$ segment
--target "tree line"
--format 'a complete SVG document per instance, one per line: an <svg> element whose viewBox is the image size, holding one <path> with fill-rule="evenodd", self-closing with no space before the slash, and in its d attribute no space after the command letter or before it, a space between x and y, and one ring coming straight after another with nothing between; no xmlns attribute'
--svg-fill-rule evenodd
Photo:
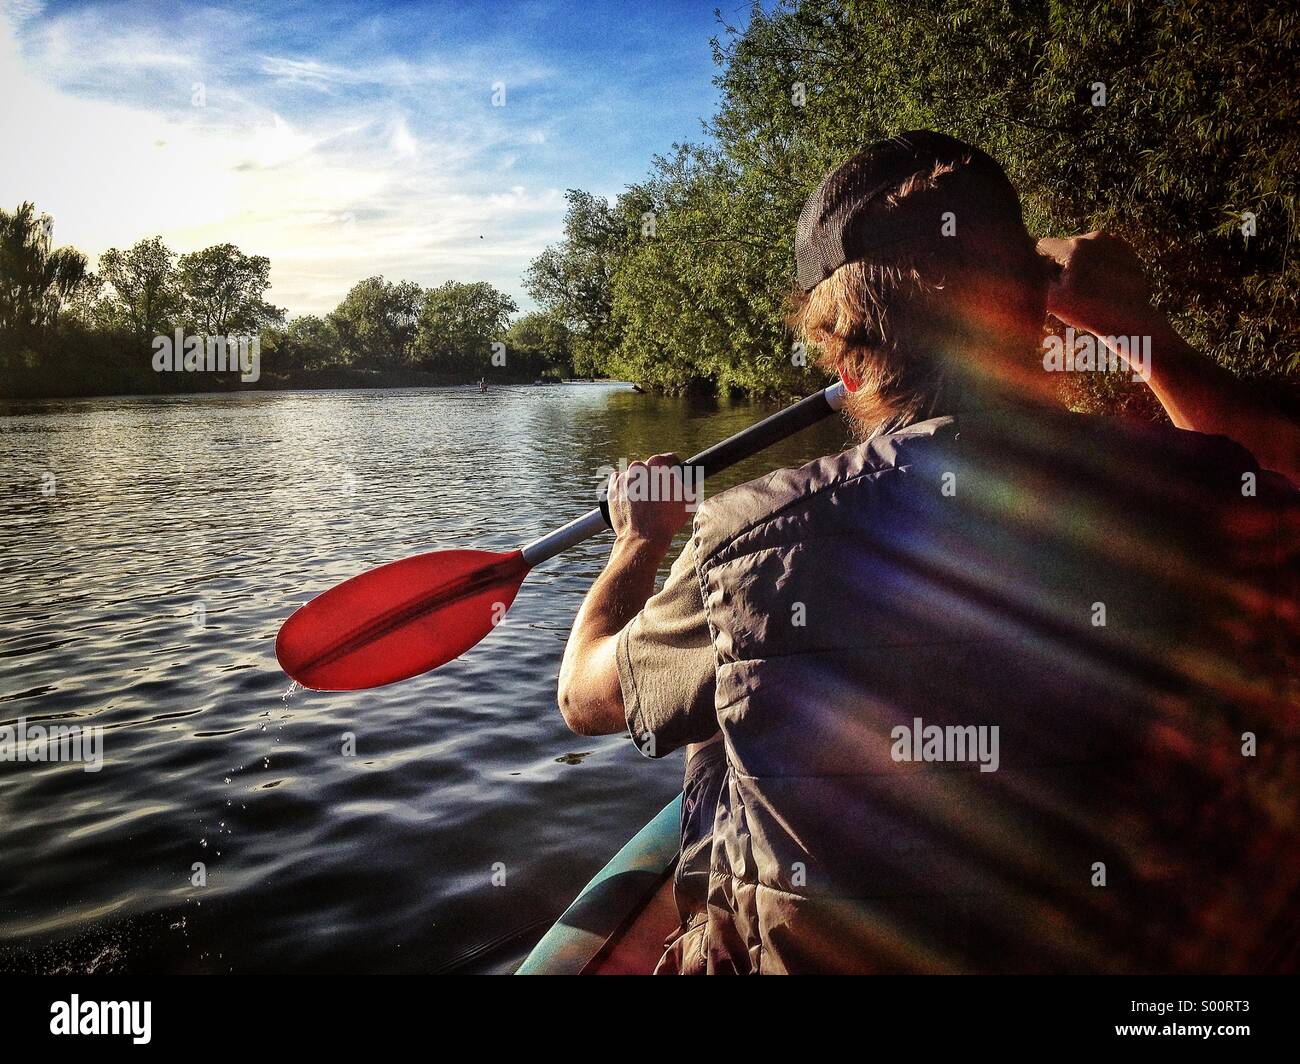
<svg viewBox="0 0 1300 1064"><path fill-rule="evenodd" d="M178 256L158 237L143 239L126 249L110 248L99 257L96 271L76 248L53 246L51 220L26 202L13 211L0 209L0 396L19 397L198 391L237 385L238 371L218 375L158 373L152 357L156 340L179 330L191 336L256 336L260 352L259 387L463 383L489 376L499 382L572 375L569 330L550 313L536 312L517 317L516 301L485 282L449 282L430 288L375 276L356 283L331 313L286 318L284 310L269 303L270 261L226 243Z"/></svg>
<svg viewBox="0 0 1300 1064"><path fill-rule="evenodd" d="M576 365L670 391L725 390L786 395L810 390L811 359L794 344L785 324L794 273L793 232L802 203L825 172L871 141L911 128L934 128L981 146L1002 162L1022 196L1028 226L1035 235L1066 235L1104 227L1127 239L1149 265L1156 298L1191 342L1237 374L1283 391L1294 389L1300 364L1300 257L1295 239L1300 173L1300 96L1293 90L1300 21L1282 0L1204 0L1196 4L1137 4L1113 0L1081 5L993 0L786 0L767 10L756 2L743 29L723 23L713 44L721 100L704 143L679 145L612 202L579 189L569 191L563 239L534 260L525 279L532 298L573 330ZM1142 390L1115 375L1069 376L1067 400L1074 408L1111 411L1144 406Z"/></svg>

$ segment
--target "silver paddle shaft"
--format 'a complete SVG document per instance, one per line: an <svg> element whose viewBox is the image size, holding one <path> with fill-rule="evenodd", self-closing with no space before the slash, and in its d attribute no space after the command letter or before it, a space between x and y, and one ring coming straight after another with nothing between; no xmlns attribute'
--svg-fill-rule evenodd
<svg viewBox="0 0 1300 1064"><path fill-rule="evenodd" d="M728 438L687 460L683 465L702 468L705 477L737 463L839 411L844 404L846 391L841 381L821 390ZM524 546L522 552L525 561L533 567L596 535L609 527L601 508L597 508Z"/></svg>

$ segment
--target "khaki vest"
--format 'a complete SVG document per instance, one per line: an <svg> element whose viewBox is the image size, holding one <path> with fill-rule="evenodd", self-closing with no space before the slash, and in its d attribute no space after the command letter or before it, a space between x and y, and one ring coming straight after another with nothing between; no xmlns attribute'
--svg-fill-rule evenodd
<svg viewBox="0 0 1300 1064"><path fill-rule="evenodd" d="M1273 491L1246 451L1222 438L1074 416L1006 414L933 419L838 454L728 490L702 505L694 527L696 564L717 657L716 709L725 741L727 773L715 819L706 932L708 967L714 972L1232 971L1276 964L1279 935L1294 934L1300 847L1295 740L1296 701L1281 664L1294 658L1294 493ZM997 726L997 771L981 771L991 744ZM903 746L936 725L939 741ZM1244 733L1258 737L1253 756L1243 756Z"/></svg>

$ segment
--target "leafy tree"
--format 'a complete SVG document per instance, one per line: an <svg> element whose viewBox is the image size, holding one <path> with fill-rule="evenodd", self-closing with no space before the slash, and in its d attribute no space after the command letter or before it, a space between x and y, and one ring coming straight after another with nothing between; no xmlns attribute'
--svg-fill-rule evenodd
<svg viewBox="0 0 1300 1064"><path fill-rule="evenodd" d="M510 326L505 338L511 366L530 374L540 374L549 370L564 376L573 376L572 356L573 338L567 326L553 314L541 311L535 311L522 316Z"/></svg>
<svg viewBox="0 0 1300 1064"><path fill-rule="evenodd" d="M612 312L612 277L629 237L627 220L603 198L584 191L570 190L566 194L567 207L564 222L564 240L546 249L530 266L525 277L526 290L541 308L559 319L574 333L574 369L581 373L599 373L618 346L618 335Z"/></svg>
<svg viewBox="0 0 1300 1064"><path fill-rule="evenodd" d="M64 314L68 319L88 328L112 328L112 312L109 302L105 297L105 282L98 273L87 271L80 282L71 290L64 304Z"/></svg>
<svg viewBox="0 0 1300 1064"><path fill-rule="evenodd" d="M314 315L294 316L283 329L273 330L271 334L272 343L270 353L263 347L263 364L275 373L291 375L305 371L313 371L341 364L345 359L339 334L330 320Z"/></svg>
<svg viewBox="0 0 1300 1064"><path fill-rule="evenodd" d="M784 0L768 10L754 3L743 26L723 24L714 45L720 99L708 147L681 146L614 204L572 191L563 240L532 264L529 292L579 330L582 346L617 371L668 390L702 385L758 391L805 391L809 384L781 324L793 282L793 229L801 204L822 175L867 143L909 128L937 128L980 145L1001 161L1020 190L1030 231L1042 236L1106 227L1125 237L1151 265L1157 299L1194 343L1239 374L1294 383L1300 366L1300 258L1293 249L1300 178L1300 99L1292 89L1300 23L1280 0L1134 5L1122 0L1076 5L995 0L802 0ZM1071 402L1087 409L1120 409L1134 403L1134 389L1107 380L1075 381ZM653 234L626 222L648 197L654 217Z"/></svg>
<svg viewBox="0 0 1300 1064"><path fill-rule="evenodd" d="M354 285L327 320L336 331L347 360L371 368L387 368L409 365L422 299L422 289L414 282L389 283L380 276L373 276Z"/></svg>
<svg viewBox="0 0 1300 1064"><path fill-rule="evenodd" d="M771 254L769 242L751 230L750 216L735 212L736 178L733 167L717 151L679 147L672 158L656 158L652 177L629 190L619 203L648 207L654 225L643 224L613 276L614 314L620 341L612 370L666 391L712 388L764 394L808 390L806 361L796 360L783 325L784 299L789 289L788 268Z"/></svg>
<svg viewBox="0 0 1300 1064"><path fill-rule="evenodd" d="M86 276L86 257L73 248L51 248L51 222L47 215L36 216L33 203L25 202L12 212L0 209L0 353L6 356L41 345L42 333L54 324L64 303L73 295Z"/></svg>
<svg viewBox="0 0 1300 1064"><path fill-rule="evenodd" d="M180 256L178 264L180 288L185 317L197 333L214 336L249 335L283 320L284 312L266 302L264 297L269 285L270 260L264 256L248 256L233 244L225 243Z"/></svg>
<svg viewBox="0 0 1300 1064"><path fill-rule="evenodd" d="M449 281L440 286L426 291L421 304L413 355L426 368L485 370L490 367L491 345L504 338L510 315L518 310L515 301L486 282L464 283Z"/></svg>
<svg viewBox="0 0 1300 1064"><path fill-rule="evenodd" d="M113 319L124 326L141 346L157 335L167 333L177 323L182 307L175 253L169 250L159 236L141 240L125 251L110 247L99 258L99 274L111 288L108 311Z"/></svg>

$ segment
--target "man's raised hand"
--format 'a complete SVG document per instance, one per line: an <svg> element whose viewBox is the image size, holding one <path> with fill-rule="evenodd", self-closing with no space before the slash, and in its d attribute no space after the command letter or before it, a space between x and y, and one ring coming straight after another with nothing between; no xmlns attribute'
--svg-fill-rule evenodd
<svg viewBox="0 0 1300 1064"><path fill-rule="evenodd" d="M1101 231L1068 238L1044 238L1036 244L1039 251L1057 263L1057 271L1049 287L1047 310L1066 324L1099 336L1150 332L1164 317L1150 304L1150 290L1141 261L1123 240Z"/></svg>

